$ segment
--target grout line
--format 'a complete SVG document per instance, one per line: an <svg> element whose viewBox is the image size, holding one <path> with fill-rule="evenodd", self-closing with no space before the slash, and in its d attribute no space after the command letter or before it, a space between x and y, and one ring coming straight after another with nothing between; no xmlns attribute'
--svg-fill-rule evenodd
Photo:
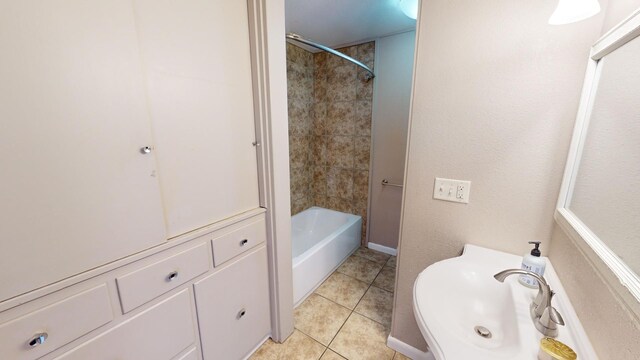
<svg viewBox="0 0 640 360"><path fill-rule="evenodd" d="M381 271L384 266L378 270L378 272L371 283L372 284L368 284L367 291L366 289L364 293L362 296L355 305L353 310L350 310L350 314L349 315L338 330L329 343L330 346L342 329L349 319L355 312L355 310L364 297L371 287L373 282L377 277ZM332 349L335 352L341 356L342 356L346 358L347 357L342 354ZM349 276L349 275L344 274L344 275ZM359 313L356 314L360 315Z"/></svg>
<svg viewBox="0 0 640 360"><path fill-rule="evenodd" d="M313 294L317 295L333 303L350 311L353 311L353 309L351 309L343 305L338 303L334 300L328 298L320 294L314 292Z"/></svg>
<svg viewBox="0 0 640 360"><path fill-rule="evenodd" d="M328 346L325 346L324 350L318 359L319 360L322 358L328 349ZM395 358L395 355L394 356Z"/></svg>
<svg viewBox="0 0 640 360"><path fill-rule="evenodd" d="M329 343L330 344L326 347L329 349L329 345L333 342L344 326L351 316L353 315L354 311L353 309L345 320L341 326L333 337ZM347 356L340 353L337 350L331 349L333 351L344 358L347 358Z"/></svg>
<svg viewBox="0 0 640 360"><path fill-rule="evenodd" d="M375 279L379 276L389 260L377 271L377 272L371 283L368 283L347 274L341 272L336 269L330 276L337 272L368 285L367 288L354 307L354 309L350 309L332 300L325 297L315 291L313 293L337 305L349 310L349 314L343 322L338 330L326 346L318 341L310 335L294 326L294 328L318 343L325 347L325 349L321 355L320 358L325 354L327 350L331 350L342 357L346 359L347 357L335 350L329 347L335 339L351 316L355 313L363 317L383 326L388 331L387 326L356 311L355 310L372 286L383 291L390 292L377 286L373 286ZM351 256L356 256L372 262L378 265L382 265L374 261L354 254ZM391 359L395 358L396 351Z"/></svg>

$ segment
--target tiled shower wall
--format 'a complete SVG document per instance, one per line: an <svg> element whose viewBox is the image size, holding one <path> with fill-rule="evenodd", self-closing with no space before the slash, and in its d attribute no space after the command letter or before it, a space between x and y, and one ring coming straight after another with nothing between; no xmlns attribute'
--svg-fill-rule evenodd
<svg viewBox="0 0 640 360"><path fill-rule="evenodd" d="M367 215L370 151L373 80L364 81L365 72L354 64L330 54L322 52L314 54L314 98L313 147L312 151L313 177L312 191L316 205L362 216L363 222L362 238L364 243ZM374 42L338 49L373 69L374 51Z"/></svg>
<svg viewBox="0 0 640 360"><path fill-rule="evenodd" d="M314 100L313 92L314 88L313 83L314 77L313 62L313 54L291 44L287 44L287 71L288 93L289 137L291 209L293 215L313 205L313 197L310 187L313 177L311 161L312 137L312 115Z"/></svg>
<svg viewBox="0 0 640 360"><path fill-rule="evenodd" d="M291 172L292 214L296 213L314 205L349 213L361 215L363 219L362 236L363 244L365 238L368 198L368 189L371 137L371 124L373 80L365 81L365 72L354 64L333 55L323 52L313 54L311 82L307 77L307 58L306 51L289 44L287 53L288 61ZM374 53L374 41L344 48L338 50L362 62L373 69ZM310 111L306 111L309 83L312 87L313 106Z"/></svg>

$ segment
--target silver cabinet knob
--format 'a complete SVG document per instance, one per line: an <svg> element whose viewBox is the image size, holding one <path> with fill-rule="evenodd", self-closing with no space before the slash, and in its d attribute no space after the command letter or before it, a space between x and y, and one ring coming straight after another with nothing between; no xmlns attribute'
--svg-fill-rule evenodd
<svg viewBox="0 0 640 360"><path fill-rule="evenodd" d="M246 311L244 308L240 310L237 315L237 319L240 319L245 316L246 312Z"/></svg>
<svg viewBox="0 0 640 360"><path fill-rule="evenodd" d="M240 246L243 246L247 244L248 243L248 239L244 239L240 241Z"/></svg>
<svg viewBox="0 0 640 360"><path fill-rule="evenodd" d="M148 146L147 146L140 148L140 152L143 154L149 154L151 152L152 148Z"/></svg>
<svg viewBox="0 0 640 360"><path fill-rule="evenodd" d="M178 276L179 275L178 271L173 271L167 275L167 281L171 281L175 280Z"/></svg>
<svg viewBox="0 0 640 360"><path fill-rule="evenodd" d="M39 333L34 335L28 342L29 347L33 348L45 343L46 339L48 338L48 334L45 332L41 333Z"/></svg>

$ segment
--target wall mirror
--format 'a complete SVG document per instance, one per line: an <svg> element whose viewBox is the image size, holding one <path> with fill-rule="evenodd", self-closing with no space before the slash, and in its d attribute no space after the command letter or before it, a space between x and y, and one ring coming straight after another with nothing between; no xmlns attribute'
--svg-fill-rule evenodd
<svg viewBox="0 0 640 360"><path fill-rule="evenodd" d="M592 48L586 77L555 218L564 231L582 248L588 247L591 251L584 251L587 256L598 256L636 299L640 301L640 68L640 13L636 13L602 37Z"/></svg>

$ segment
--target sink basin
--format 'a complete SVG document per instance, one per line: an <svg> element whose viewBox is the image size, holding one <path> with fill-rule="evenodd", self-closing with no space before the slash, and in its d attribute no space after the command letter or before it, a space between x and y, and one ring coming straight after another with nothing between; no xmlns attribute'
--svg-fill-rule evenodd
<svg viewBox="0 0 640 360"><path fill-rule="evenodd" d="M537 359L539 343L544 336L537 331L531 318L529 308L537 293L537 289L526 288L517 282L517 275L510 276L503 284L495 280L493 275L505 269L520 268L522 257L471 245L466 245L462 256L433 264L420 273L414 285L414 310L417 322L433 356L438 360L445 359L455 360L462 359ZM566 325L561 327L556 338L573 348L581 359L598 359L551 265L547 259L545 278L556 294L553 299L553 305L564 317Z"/></svg>

